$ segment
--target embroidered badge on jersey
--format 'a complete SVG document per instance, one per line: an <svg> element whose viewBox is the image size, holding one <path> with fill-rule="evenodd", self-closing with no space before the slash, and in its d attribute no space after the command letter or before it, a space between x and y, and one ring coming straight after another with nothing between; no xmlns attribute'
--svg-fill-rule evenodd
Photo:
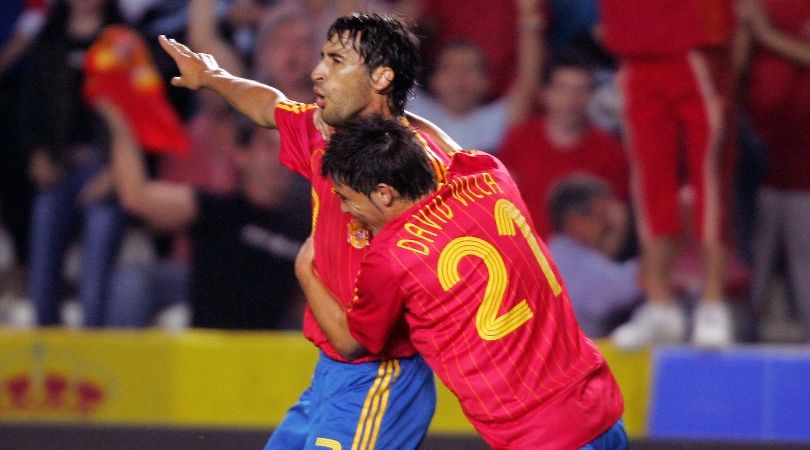
<svg viewBox="0 0 810 450"><path fill-rule="evenodd" d="M366 228L364 224L355 218L352 218L350 222L347 225L348 231L347 242L355 248L361 249L369 245L370 235L370 231Z"/></svg>

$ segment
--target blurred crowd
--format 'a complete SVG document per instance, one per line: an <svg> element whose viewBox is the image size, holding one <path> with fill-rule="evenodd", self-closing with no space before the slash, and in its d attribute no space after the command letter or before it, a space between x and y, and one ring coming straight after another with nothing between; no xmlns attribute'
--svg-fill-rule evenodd
<svg viewBox="0 0 810 450"><path fill-rule="evenodd" d="M465 148L497 154L516 179L537 231L555 258L584 331L593 338L611 338L619 348L632 349L663 342L690 342L702 347L724 347L736 342L807 342L810 338L810 100L810 34L810 2L774 0L544 0L367 0L6 0L0 8L0 326L137 327L247 329L294 329L300 326L304 301L294 276L292 263L310 228L310 193L308 183L278 163L279 134L252 125L211 92L171 88L175 67L156 41L163 34L213 56L226 71L279 88L295 101L314 101L310 76L329 25L338 17L358 10L400 15L419 32L424 60L421 81L407 109L435 123ZM104 87L129 102L140 148L116 144L115 124L92 94ZM121 66L118 84L94 86L96 72Z"/></svg>

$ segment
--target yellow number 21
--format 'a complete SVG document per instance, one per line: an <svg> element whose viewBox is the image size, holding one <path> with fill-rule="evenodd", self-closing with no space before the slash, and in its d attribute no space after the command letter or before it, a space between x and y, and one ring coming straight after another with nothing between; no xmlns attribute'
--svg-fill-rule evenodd
<svg viewBox="0 0 810 450"><path fill-rule="evenodd" d="M494 245L477 237L466 236L453 239L441 252L437 266L438 277L443 290L448 291L462 279L457 267L465 256L475 256L481 259L488 271L488 278L482 302L476 314L476 328L480 337L485 340L497 340L512 332L533 317L533 312L524 298L504 314L498 315L507 290L508 278L507 270L502 256ZM494 207L494 215L498 232L502 236L515 236L517 227L533 252L535 257L555 296L561 292L562 288L540 248L526 220L512 202L501 198Z"/></svg>

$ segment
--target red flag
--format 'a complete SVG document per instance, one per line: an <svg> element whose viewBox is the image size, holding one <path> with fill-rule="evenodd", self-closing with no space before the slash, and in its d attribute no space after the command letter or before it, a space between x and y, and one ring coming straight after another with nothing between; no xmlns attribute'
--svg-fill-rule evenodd
<svg viewBox="0 0 810 450"><path fill-rule="evenodd" d="M85 73L86 79L83 92L86 100L92 104L100 99L106 99L119 107L130 122L139 144L147 151L153 153L167 153L182 155L188 152L190 144L184 127L168 99L159 74L152 60L145 42L135 31L125 26L116 25L106 28L90 48L85 59Z"/></svg>

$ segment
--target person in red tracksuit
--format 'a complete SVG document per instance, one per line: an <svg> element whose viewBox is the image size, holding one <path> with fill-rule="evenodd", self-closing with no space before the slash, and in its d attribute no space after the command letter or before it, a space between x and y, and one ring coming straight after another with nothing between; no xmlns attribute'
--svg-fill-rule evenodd
<svg viewBox="0 0 810 450"><path fill-rule="evenodd" d="M673 293L671 276L676 253L675 237L681 233L683 225L679 216L679 191L687 184L694 195L692 215L696 237L700 240L703 256L702 293L695 311L692 340L697 345L705 347L723 347L733 342L733 325L729 309L723 299L725 248L723 237L722 155L724 130L724 85L713 71L715 55L709 48L723 38L716 33L717 16L730 17L730 0L711 1L685 0L674 3L666 0L601 0L603 38L605 46L619 59L619 82L624 98L625 141L631 170L631 194L635 204L647 302L634 313L630 321L617 329L612 336L614 343L622 348L635 348L662 341L681 341L685 336L686 318Z"/></svg>

